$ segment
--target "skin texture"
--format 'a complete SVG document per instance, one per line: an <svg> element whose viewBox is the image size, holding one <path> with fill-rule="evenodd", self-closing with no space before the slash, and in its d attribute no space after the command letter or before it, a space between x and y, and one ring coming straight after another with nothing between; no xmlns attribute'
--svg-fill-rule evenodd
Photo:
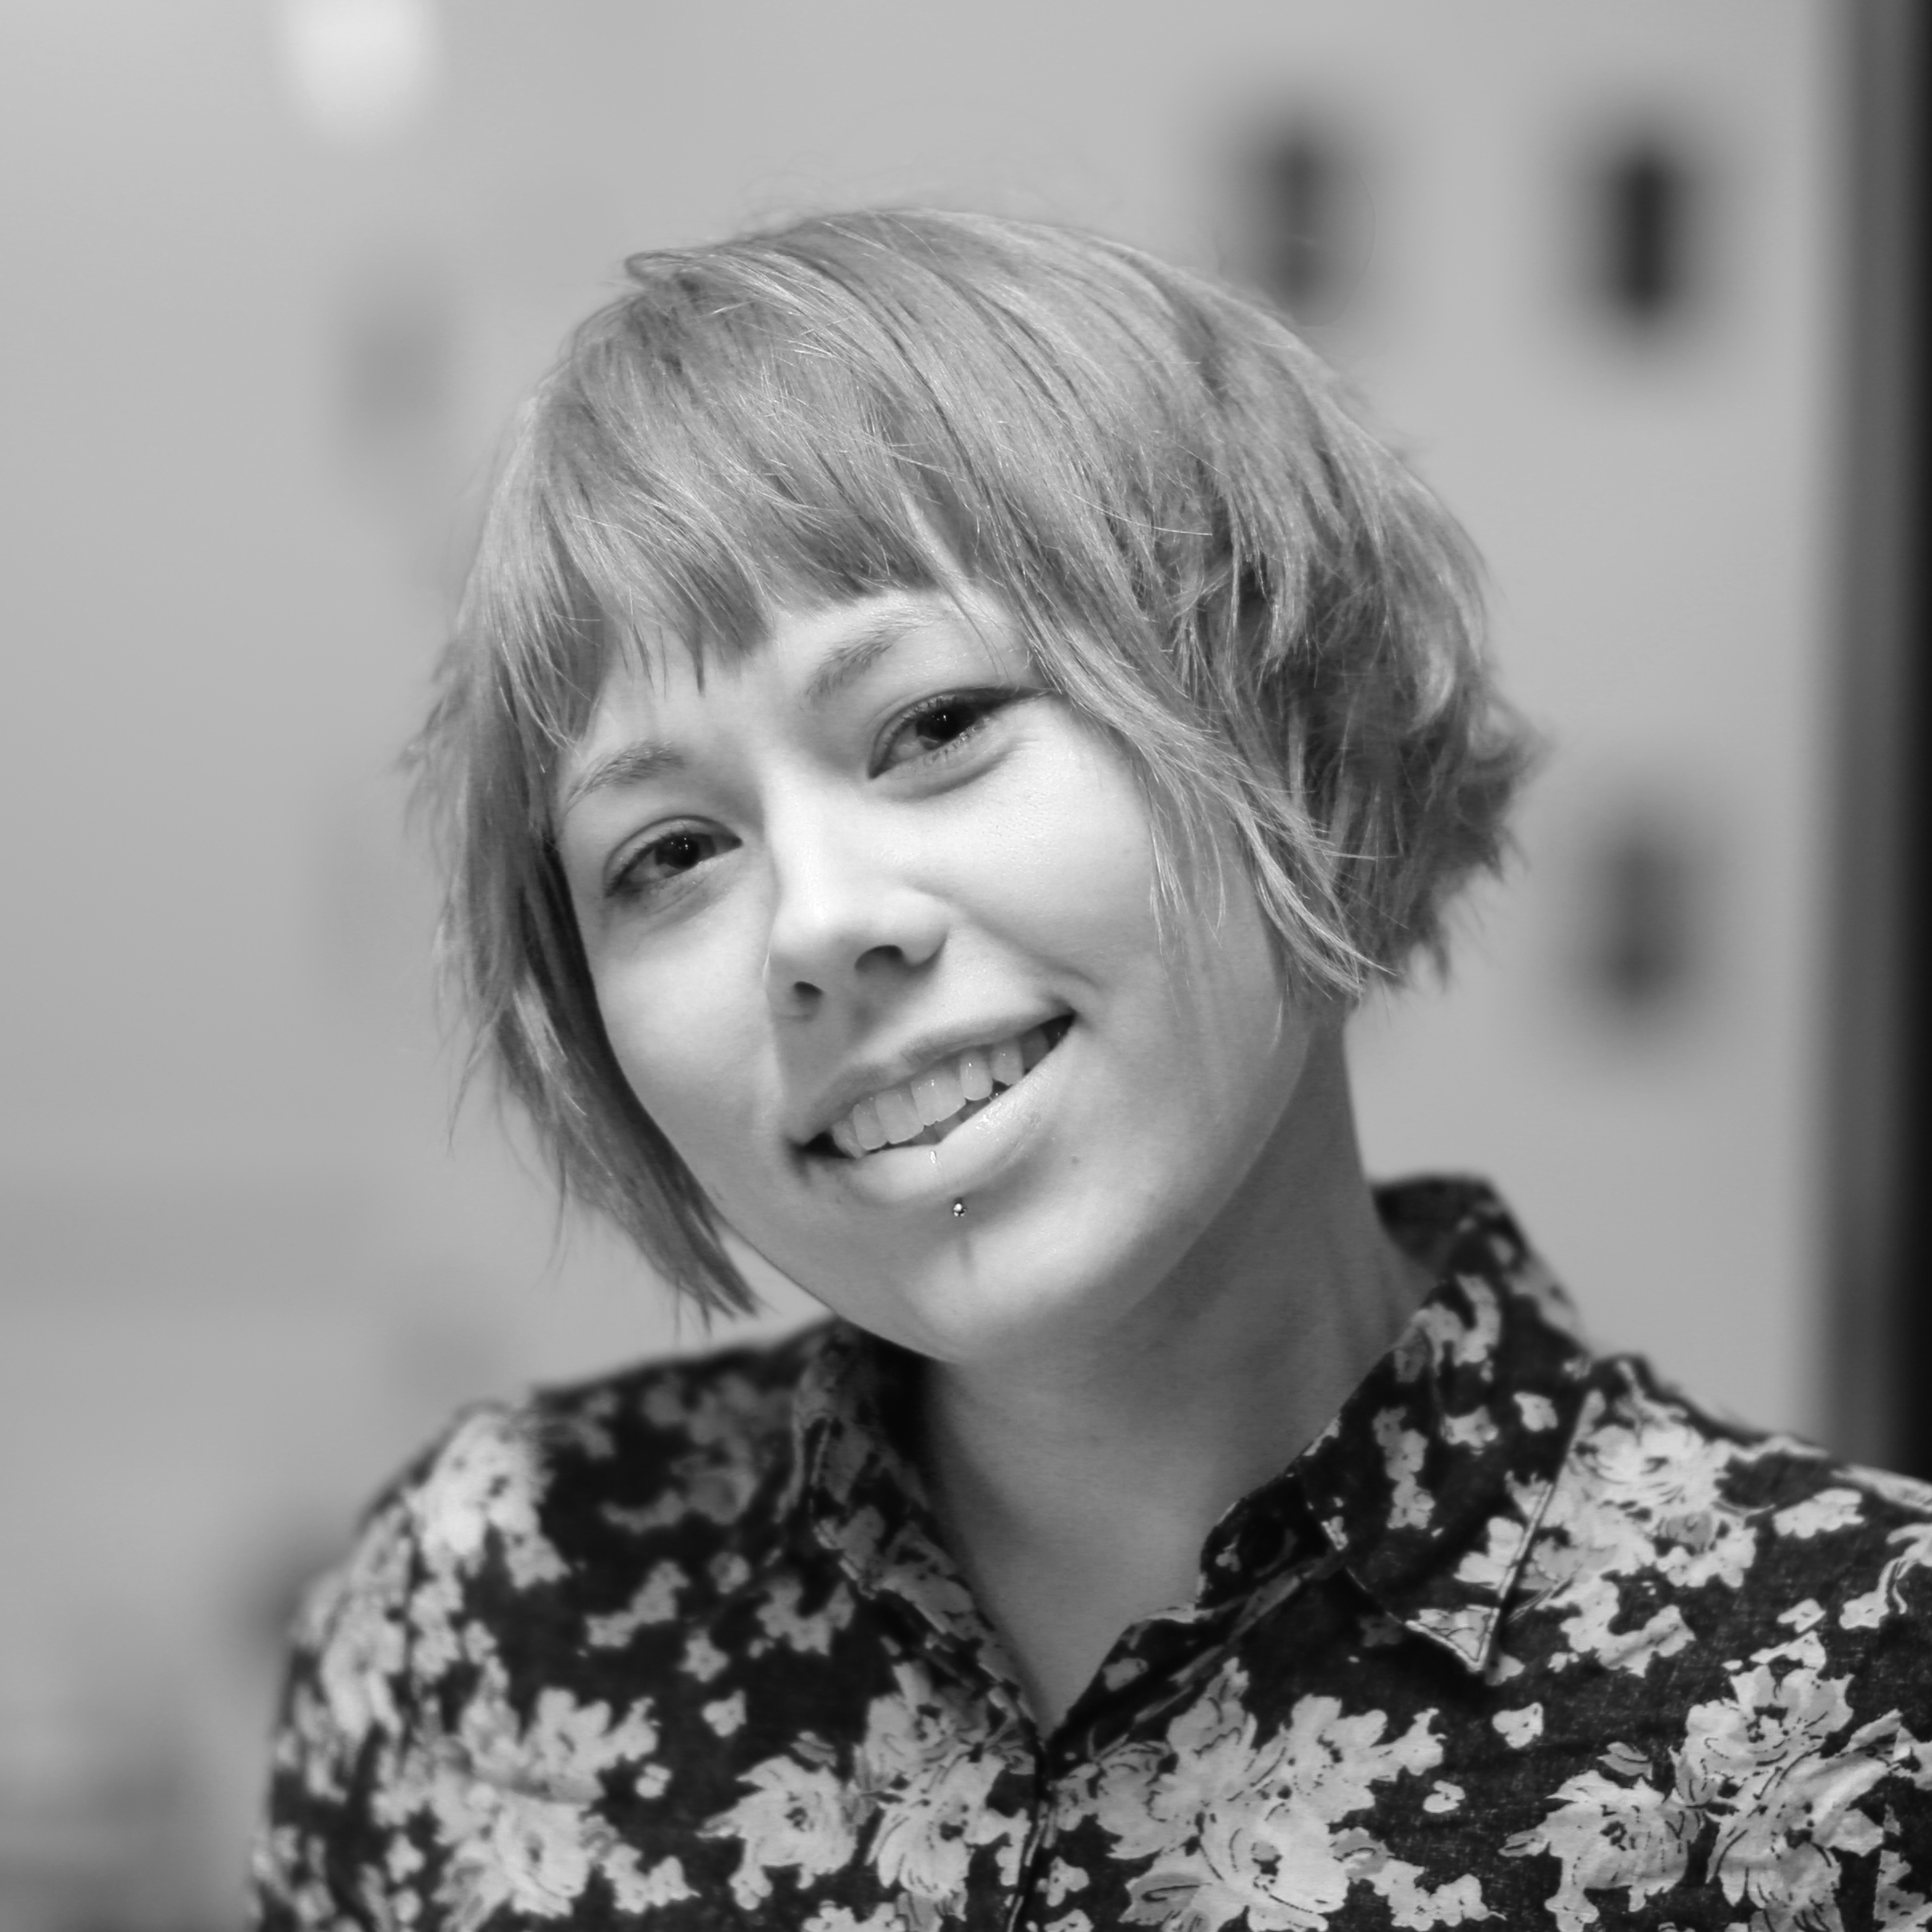
<svg viewBox="0 0 1932 1932"><path fill-rule="evenodd" d="M1010 625L992 599L893 593L780 615L751 652L698 669L676 645L647 640L641 667L613 676L561 780L561 850L604 1020L624 1073L738 1236L836 1312L926 1357L926 1456L948 1536L1015 1653L1044 1724L1057 1720L1127 1622L1191 1593L1199 1542L1223 1508L1304 1445L1390 1340L1422 1289L1375 1221L1356 1152L1336 1016L1286 996L1271 938L1239 865L1227 862L1219 903L1159 932L1148 813L1125 761L1060 698L1041 690ZM992 1041L1060 1015L1072 1020L1064 1040L1020 1084L935 1148L900 1148L853 1162L806 1144L862 1092L911 1075L944 1049Z"/></svg>

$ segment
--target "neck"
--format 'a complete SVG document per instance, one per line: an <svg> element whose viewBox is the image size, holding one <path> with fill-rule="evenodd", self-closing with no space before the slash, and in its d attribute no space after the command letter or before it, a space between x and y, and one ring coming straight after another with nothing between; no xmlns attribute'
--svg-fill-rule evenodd
<svg viewBox="0 0 1932 1932"><path fill-rule="evenodd" d="M1427 1287L1420 1270L1395 1249L1380 1226L1361 1169L1338 1028L1319 1036L1287 1110L1235 1194L1177 1267L1104 1333L999 1363L930 1363L925 1407L928 1459L955 1550L1016 1652L1041 1718L1056 1720L1127 1623L1192 1595L1200 1544L1218 1517L1243 1494L1283 1467L1324 1426L1394 1337Z"/></svg>

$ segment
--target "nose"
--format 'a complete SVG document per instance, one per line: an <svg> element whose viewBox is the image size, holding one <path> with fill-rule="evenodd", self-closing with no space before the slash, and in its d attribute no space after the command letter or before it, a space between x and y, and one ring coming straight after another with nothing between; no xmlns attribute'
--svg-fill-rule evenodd
<svg viewBox="0 0 1932 1932"><path fill-rule="evenodd" d="M928 964L940 952L946 934L946 916L940 900L911 879L886 840L868 838L864 827L794 811L770 844L774 897L764 968L765 993L772 1011L783 1018L808 1017L831 1001L872 998Z"/></svg>

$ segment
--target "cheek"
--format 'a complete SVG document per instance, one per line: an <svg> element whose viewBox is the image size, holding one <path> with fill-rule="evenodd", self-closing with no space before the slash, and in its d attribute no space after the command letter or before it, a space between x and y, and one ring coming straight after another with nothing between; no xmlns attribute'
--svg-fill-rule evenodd
<svg viewBox="0 0 1932 1932"><path fill-rule="evenodd" d="M1149 820L1138 788L1117 756L1103 744L1088 742L1012 801L1003 817L998 838L982 846L987 898L1005 907L1013 925L1049 952L1112 977L1124 963L1153 958L1160 932L1155 901L1156 872Z"/></svg>
<svg viewBox="0 0 1932 1932"><path fill-rule="evenodd" d="M1001 847L997 876L1009 907L1048 948L1090 972L1095 984L1132 1005L1148 1032L1140 1044L1178 1063L1166 1071L1185 1088L1218 1079L1259 1052L1264 1060L1278 1035L1283 987L1275 944L1231 837L1217 856L1183 851L1176 858L1196 869L1181 884L1200 892L1199 908L1182 904L1165 922L1160 914L1152 828L1145 801L1125 764L1104 741L1087 741L1063 770L1058 783L1030 796Z"/></svg>
<svg viewBox="0 0 1932 1932"><path fill-rule="evenodd" d="M767 1042L739 975L714 958L696 962L667 958L647 970L614 971L597 976L598 1004L617 1060L633 1094L706 1188L731 1192L734 1154L739 1164L750 1146L759 1087L752 1074L765 1060ZM761 1004L761 989L754 985L750 994Z"/></svg>

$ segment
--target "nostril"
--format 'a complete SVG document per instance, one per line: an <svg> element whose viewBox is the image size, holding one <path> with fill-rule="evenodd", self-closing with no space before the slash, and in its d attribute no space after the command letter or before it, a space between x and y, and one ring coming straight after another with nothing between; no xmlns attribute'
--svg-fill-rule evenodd
<svg viewBox="0 0 1932 1932"><path fill-rule="evenodd" d="M811 980L788 976L768 960L764 977L767 1000L773 1011L784 1016L804 1016L812 1012L822 998L822 990Z"/></svg>
<svg viewBox="0 0 1932 1932"><path fill-rule="evenodd" d="M910 963L904 948L896 944L882 944L870 948L859 956L857 965L861 972L869 967L904 968Z"/></svg>

